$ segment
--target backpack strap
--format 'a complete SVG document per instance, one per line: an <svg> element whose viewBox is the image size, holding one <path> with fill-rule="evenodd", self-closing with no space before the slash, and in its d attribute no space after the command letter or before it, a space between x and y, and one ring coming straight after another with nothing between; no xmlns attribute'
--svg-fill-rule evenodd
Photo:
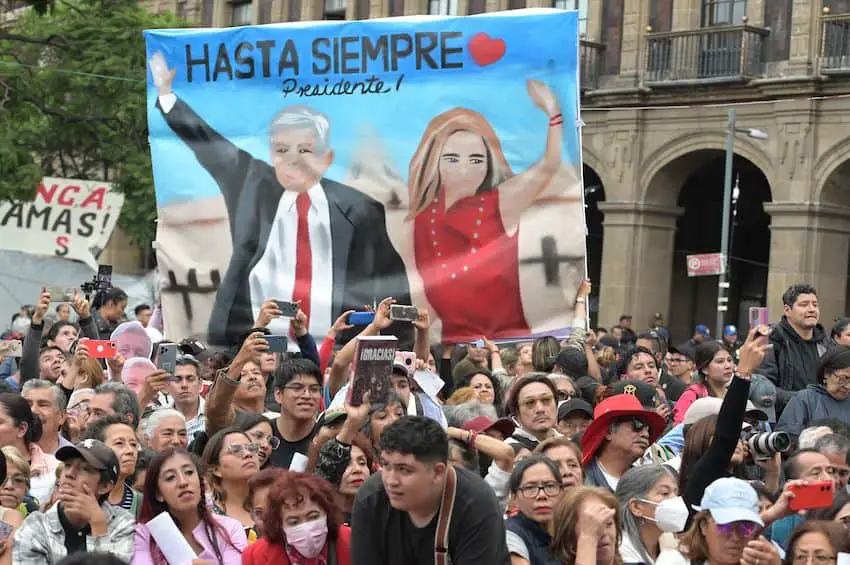
<svg viewBox="0 0 850 565"><path fill-rule="evenodd" d="M451 562L448 558L449 546L449 533L452 513L456 495L456 472L452 464L447 464L447 471L441 503L435 538L435 565L447 565Z"/></svg>

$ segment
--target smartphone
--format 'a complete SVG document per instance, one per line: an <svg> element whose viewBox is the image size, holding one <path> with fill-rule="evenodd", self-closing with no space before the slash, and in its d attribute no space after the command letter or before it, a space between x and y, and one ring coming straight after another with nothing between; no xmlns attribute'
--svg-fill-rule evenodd
<svg viewBox="0 0 850 565"><path fill-rule="evenodd" d="M750 328L765 326L769 325L769 319L768 308L764 307L749 307L749 322Z"/></svg>
<svg viewBox="0 0 850 565"><path fill-rule="evenodd" d="M103 359L114 358L117 354L117 347L115 342L107 340L93 340L89 339L83 340L81 338L80 342L85 344L88 350L90 357L97 359Z"/></svg>
<svg viewBox="0 0 850 565"><path fill-rule="evenodd" d="M98 286L97 290L102 291L110 289L112 286L112 279L113 269L112 265L101 265L98 267L97 280Z"/></svg>
<svg viewBox="0 0 850 565"><path fill-rule="evenodd" d="M268 352L279 353L285 353L287 350L287 336L283 335L267 335L263 337L267 341L269 348Z"/></svg>
<svg viewBox="0 0 850 565"><path fill-rule="evenodd" d="M5 340L0 342L0 357L22 357L22 340Z"/></svg>
<svg viewBox="0 0 850 565"><path fill-rule="evenodd" d="M347 323L354 326L366 326L373 322L375 316L374 312L370 312L353 312L348 316Z"/></svg>
<svg viewBox="0 0 850 565"><path fill-rule="evenodd" d="M50 294L52 302L73 302L75 293L75 288L59 287L47 287L46 291Z"/></svg>
<svg viewBox="0 0 850 565"><path fill-rule="evenodd" d="M275 301L278 307L281 312L283 317L291 318L295 318L299 310L299 305L295 303L287 301Z"/></svg>
<svg viewBox="0 0 850 565"><path fill-rule="evenodd" d="M173 375L176 370L176 363L178 352L178 344L174 343L163 343L158 346L157 355L157 368L168 373Z"/></svg>
<svg viewBox="0 0 850 565"><path fill-rule="evenodd" d="M395 354L394 364L401 365L405 367L409 371L415 370L416 360L416 354L412 352L402 351L397 351Z"/></svg>
<svg viewBox="0 0 850 565"><path fill-rule="evenodd" d="M419 316L419 311L415 306L392 304L390 307L390 319L396 321L415 322Z"/></svg>
<svg viewBox="0 0 850 565"><path fill-rule="evenodd" d="M822 481L788 488L794 493L794 497L789 501L789 509L795 512L802 510L806 510L824 508L830 507L833 503L834 494L833 491L833 483L830 481Z"/></svg>
<svg viewBox="0 0 850 565"><path fill-rule="evenodd" d="M477 348L483 348L485 347L485 343L483 339L479 339L469 344L470 345Z"/></svg>
<svg viewBox="0 0 850 565"><path fill-rule="evenodd" d="M15 528L10 524L4 521L0 520L0 541L8 539L12 534Z"/></svg>

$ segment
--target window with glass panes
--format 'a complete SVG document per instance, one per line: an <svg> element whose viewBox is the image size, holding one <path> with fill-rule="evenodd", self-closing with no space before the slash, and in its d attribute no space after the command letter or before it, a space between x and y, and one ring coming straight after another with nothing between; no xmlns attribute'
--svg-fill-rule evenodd
<svg viewBox="0 0 850 565"><path fill-rule="evenodd" d="M702 23L703 27L721 25L737 25L742 24L743 17L747 14L747 4L746 0L702 0Z"/></svg>
<svg viewBox="0 0 850 565"><path fill-rule="evenodd" d="M249 2L234 2L232 5L232 9L231 26L244 26L252 24L252 2L248 1Z"/></svg>
<svg viewBox="0 0 850 565"><path fill-rule="evenodd" d="M429 0L429 15L457 15L457 0Z"/></svg>
<svg viewBox="0 0 850 565"><path fill-rule="evenodd" d="M586 35L588 11L588 0L553 0L552 7L557 9L570 10L577 10L579 13L579 31L581 35Z"/></svg>

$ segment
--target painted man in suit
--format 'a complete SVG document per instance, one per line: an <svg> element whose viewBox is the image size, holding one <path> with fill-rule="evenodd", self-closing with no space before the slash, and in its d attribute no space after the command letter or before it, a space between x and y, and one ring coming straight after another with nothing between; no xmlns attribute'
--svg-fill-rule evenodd
<svg viewBox="0 0 850 565"><path fill-rule="evenodd" d="M234 251L217 296L210 322L209 342L216 345L232 345L251 327L264 301L270 299L298 301L308 317L310 334L323 337L336 317L346 310L356 310L392 295L401 304L410 304L408 283L403 262L387 236L383 206L354 189L323 177L333 161L328 117L305 105L289 106L276 115L270 125L271 165L255 158L218 133L171 91L175 71L168 68L163 56L157 52L150 62L158 97L157 105L171 129L192 149L200 163L218 183L228 211ZM268 328L275 334L288 334L289 320L277 319Z"/></svg>

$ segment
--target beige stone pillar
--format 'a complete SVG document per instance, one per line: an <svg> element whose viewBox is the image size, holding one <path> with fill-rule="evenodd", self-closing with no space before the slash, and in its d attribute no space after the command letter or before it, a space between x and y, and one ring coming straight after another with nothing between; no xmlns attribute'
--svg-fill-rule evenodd
<svg viewBox="0 0 850 565"><path fill-rule="evenodd" d="M787 70L787 74L800 75L808 75L817 65L822 31L821 20L823 4L822 0L794 0L791 19L791 29L790 52Z"/></svg>
<svg viewBox="0 0 850 565"><path fill-rule="evenodd" d="M630 314L637 320L648 320L654 312L668 313L670 301L672 268L676 220L683 212L682 208L652 203L638 202L599 202L599 208L604 214L604 235L600 295L599 324L605 328L616 324L620 315L625 313Z"/></svg>
<svg viewBox="0 0 850 565"><path fill-rule="evenodd" d="M621 77L630 78L632 83L642 67L642 54L644 50L644 36L649 17L649 0L625 0L623 7L622 42L620 63Z"/></svg>
<svg viewBox="0 0 850 565"><path fill-rule="evenodd" d="M781 296L790 285L798 283L812 283L818 291L822 325L829 327L836 317L845 314L848 265L850 254L850 207L804 202L775 202L764 204L764 209L771 217L771 241L767 293L771 319L778 319L782 311Z"/></svg>
<svg viewBox="0 0 850 565"><path fill-rule="evenodd" d="M225 27L230 26L232 20L231 15L231 3L227 0L215 0L214 4L213 23L213 27Z"/></svg>
<svg viewBox="0 0 850 565"><path fill-rule="evenodd" d="M700 20L701 0L676 0L673 4L672 31L678 31L694 29L698 28L700 24Z"/></svg>

